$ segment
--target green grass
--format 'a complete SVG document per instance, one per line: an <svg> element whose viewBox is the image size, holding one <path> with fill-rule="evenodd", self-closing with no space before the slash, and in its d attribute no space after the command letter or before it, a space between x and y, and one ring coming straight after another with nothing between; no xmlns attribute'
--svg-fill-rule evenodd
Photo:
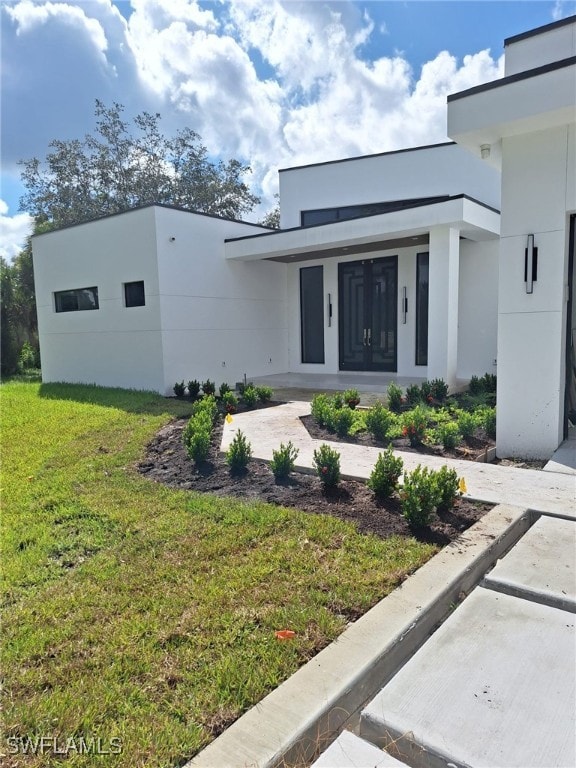
<svg viewBox="0 0 576 768"><path fill-rule="evenodd" d="M0 748L7 766L50 766L55 758L48 747L43 755L11 755L14 737L52 737L61 745L69 738L100 739L103 747L120 738L123 749L119 755L69 754L68 766L177 766L191 757L228 723L260 699L343 631L348 620L367 610L433 554L434 548L411 539L381 539L359 534L353 526L330 517L306 514L269 505L172 490L141 477L134 467L154 433L173 416L185 414L190 405L150 394L81 386L9 382L0 387L2 414L2 667L4 675L4 741ZM294 641L279 642L273 633L287 627L297 632Z"/></svg>

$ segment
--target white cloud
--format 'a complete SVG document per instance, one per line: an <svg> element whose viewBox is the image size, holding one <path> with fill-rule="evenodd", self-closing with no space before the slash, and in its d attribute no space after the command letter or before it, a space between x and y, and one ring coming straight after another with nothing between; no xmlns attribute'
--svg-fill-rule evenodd
<svg viewBox="0 0 576 768"><path fill-rule="evenodd" d="M9 210L8 206L4 200L0 199L0 256L10 262L22 249L25 243L26 237L32 233L33 221L32 217L25 213L20 213L13 216L7 215Z"/></svg>
<svg viewBox="0 0 576 768"><path fill-rule="evenodd" d="M555 21L557 21L572 15L576 14L576 2L573 0L556 0L555 4L552 11L552 16Z"/></svg>
<svg viewBox="0 0 576 768"><path fill-rule="evenodd" d="M1 7L10 22L3 25L4 77L3 89L4 153L8 167L20 157L44 156L49 138L75 138L93 130L94 98L126 105L126 118L144 109L163 114L162 128L168 133L185 125L197 130L213 155L236 157L252 165L254 190L266 197L262 208L272 207L278 167L401 148L446 139L446 95L501 76L501 62L494 61L486 50L457 61L449 52L442 52L415 74L404 54L370 60L363 58L364 44L379 33L368 13L350 2L232 0L208 10L194 0L132 0L132 12L127 22L109 0L48 2L23 0Z"/></svg>

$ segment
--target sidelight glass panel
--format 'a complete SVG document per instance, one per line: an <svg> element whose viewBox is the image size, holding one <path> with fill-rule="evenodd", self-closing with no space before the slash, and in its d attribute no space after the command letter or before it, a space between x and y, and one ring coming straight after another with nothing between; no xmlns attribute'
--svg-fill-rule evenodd
<svg viewBox="0 0 576 768"><path fill-rule="evenodd" d="M429 253L419 253L417 257L416 300L416 365L428 365L428 314L429 292Z"/></svg>
<svg viewBox="0 0 576 768"><path fill-rule="evenodd" d="M300 269L300 300L301 322L301 357L302 363L325 363L324 342L324 313L323 290L323 266L317 266Z"/></svg>

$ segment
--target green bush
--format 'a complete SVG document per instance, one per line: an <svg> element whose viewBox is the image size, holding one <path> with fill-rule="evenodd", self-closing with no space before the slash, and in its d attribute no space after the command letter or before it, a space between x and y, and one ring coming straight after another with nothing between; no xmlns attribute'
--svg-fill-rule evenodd
<svg viewBox="0 0 576 768"><path fill-rule="evenodd" d="M438 378L429 382L430 386L431 394L434 400L441 403L444 402L448 394L448 386L442 378Z"/></svg>
<svg viewBox="0 0 576 768"><path fill-rule="evenodd" d="M395 413L399 413L401 409L402 403L402 389L397 385L393 382L391 382L388 387L387 391L388 403L388 409Z"/></svg>
<svg viewBox="0 0 576 768"><path fill-rule="evenodd" d="M254 408L258 400L258 395L256 389L253 385L248 385L244 390L242 396L243 401L247 408Z"/></svg>
<svg viewBox="0 0 576 768"><path fill-rule="evenodd" d="M432 398L431 387L430 382L427 380L421 383L420 388L421 399L424 403L429 402Z"/></svg>
<svg viewBox="0 0 576 768"><path fill-rule="evenodd" d="M333 429L337 432L338 436L343 437L347 436L354 421L354 415L351 409L347 406L338 409L334 409L332 421L333 425Z"/></svg>
<svg viewBox="0 0 576 768"><path fill-rule="evenodd" d="M367 486L373 491L376 496L383 499L391 496L397 488L399 478L403 470L403 461L401 457L395 457L390 446L385 452L379 454L377 460L370 476L367 482Z"/></svg>
<svg viewBox="0 0 576 768"><path fill-rule="evenodd" d="M384 440L388 435L390 428L395 423L395 417L388 409L384 407L382 403L377 403L366 412L365 420L367 429L373 436L376 440Z"/></svg>
<svg viewBox="0 0 576 768"><path fill-rule="evenodd" d="M286 446L281 442L279 450L271 452L273 457L270 463L270 467L276 479L282 479L288 477L290 473L294 470L295 461L299 452L294 446L291 441Z"/></svg>
<svg viewBox="0 0 576 768"><path fill-rule="evenodd" d="M468 439L473 436L478 425L478 419L476 414L465 411L459 411L457 417L457 425L460 432L464 439Z"/></svg>
<svg viewBox="0 0 576 768"><path fill-rule="evenodd" d="M483 384L481 380L477 375L473 375L470 380L468 390L471 395L476 395L481 394L484 390Z"/></svg>
<svg viewBox="0 0 576 768"><path fill-rule="evenodd" d="M261 403L266 403L271 400L273 395L273 391L272 387L266 386L259 386L255 387L258 399Z"/></svg>
<svg viewBox="0 0 576 768"><path fill-rule="evenodd" d="M311 415L318 425L322 427L326 426L329 416L329 412L332 406L328 395L321 393L313 396L311 407Z"/></svg>
<svg viewBox="0 0 576 768"><path fill-rule="evenodd" d="M232 391L230 385L225 382L222 382L219 388L219 392L220 398L223 398L225 394Z"/></svg>
<svg viewBox="0 0 576 768"><path fill-rule="evenodd" d="M216 390L216 386L214 382L209 379L202 383L202 390L205 395L214 395Z"/></svg>
<svg viewBox="0 0 576 768"><path fill-rule="evenodd" d="M335 392L331 398L331 402L334 408L339 409L344 406L344 401L343 394L339 392Z"/></svg>
<svg viewBox="0 0 576 768"><path fill-rule="evenodd" d="M201 386L199 381L195 380L189 381L187 386L189 397L193 399L197 399L199 395Z"/></svg>
<svg viewBox="0 0 576 768"><path fill-rule="evenodd" d="M185 385L183 380L182 382L178 382L174 385L173 390L176 397L183 397L185 393Z"/></svg>
<svg viewBox="0 0 576 768"><path fill-rule="evenodd" d="M406 401L409 406L415 406L419 404L422 400L422 392L420 386L414 384L406 387Z"/></svg>
<svg viewBox="0 0 576 768"><path fill-rule="evenodd" d="M434 481L436 485L437 495L437 508L445 510L450 509L454 504L459 495L459 479L456 470L443 465L439 470L434 473Z"/></svg>
<svg viewBox="0 0 576 768"><path fill-rule="evenodd" d="M404 475L403 487L400 494L402 513L409 525L417 528L429 525L434 511L438 503L439 498L437 486L435 479L435 473L431 472L425 467L419 465L411 472Z"/></svg>
<svg viewBox="0 0 576 768"><path fill-rule="evenodd" d="M356 408L360 401L359 393L357 389L349 389L344 392L343 399L347 406L352 409Z"/></svg>
<svg viewBox="0 0 576 768"><path fill-rule="evenodd" d="M451 421L439 425L437 429L437 435L442 444L445 449L453 449L461 442L462 436L460 432L458 423Z"/></svg>
<svg viewBox="0 0 576 768"><path fill-rule="evenodd" d="M485 408L483 415L483 426L488 436L494 439L496 438L496 408Z"/></svg>
<svg viewBox="0 0 576 768"><path fill-rule="evenodd" d="M18 371L22 373L39 367L39 362L38 355L36 351L29 342L25 341L19 353L18 364Z"/></svg>
<svg viewBox="0 0 576 768"><path fill-rule="evenodd" d="M483 390L488 393L495 393L497 388L497 378L495 374L486 373L481 379Z"/></svg>
<svg viewBox="0 0 576 768"><path fill-rule="evenodd" d="M221 401L224 408L225 412L231 414L237 412L238 403L238 399L235 394L231 391L226 391L221 397Z"/></svg>
<svg viewBox="0 0 576 768"><path fill-rule="evenodd" d="M239 473L245 469L252 455L252 451L251 446L242 432L238 430L228 449L226 456L226 461L232 473Z"/></svg>
<svg viewBox="0 0 576 768"><path fill-rule="evenodd" d="M200 414L205 414L209 417L211 424L214 424L218 413L218 407L214 395L209 395L193 403L192 408L192 419Z"/></svg>
<svg viewBox="0 0 576 768"><path fill-rule="evenodd" d="M188 457L198 464L208 459L210 449L211 435L209 430L205 429L200 429L190 434L186 444L186 449Z"/></svg>
<svg viewBox="0 0 576 768"><path fill-rule="evenodd" d="M411 446L416 446L422 444L424 440L428 421L428 414L426 410L423 406L418 406L402 415L402 434L409 439Z"/></svg>
<svg viewBox="0 0 576 768"><path fill-rule="evenodd" d="M319 449L315 450L313 456L313 464L321 481L325 488L333 487L337 486L340 480L340 456L339 452L330 448L327 444L322 444Z"/></svg>

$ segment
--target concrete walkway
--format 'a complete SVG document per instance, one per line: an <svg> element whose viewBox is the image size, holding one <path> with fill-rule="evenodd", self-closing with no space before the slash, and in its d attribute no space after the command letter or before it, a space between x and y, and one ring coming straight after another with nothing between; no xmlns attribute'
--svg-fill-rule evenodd
<svg viewBox="0 0 576 768"><path fill-rule="evenodd" d="M558 457L562 470L547 465L546 471L460 461L450 461L409 453L402 454L407 470L419 463L436 468L447 462L465 477L470 497L494 502L497 506L351 626L340 637L242 717L187 765L191 768L286 768L290 766L322 768L448 768L572 768L576 763L576 647L575 624L576 600L576 476L569 473L573 454L564 446ZM236 416L225 428L222 445L224 451L238 428L251 442L255 457L267 460L280 443L290 440L300 451L298 462L303 471L311 471L313 450L321 443L311 439L298 418L309 411L309 404L297 402ZM379 450L336 443L345 475L366 479Z"/></svg>
<svg viewBox="0 0 576 768"><path fill-rule="evenodd" d="M455 468L460 476L465 478L469 498L494 503L511 504L535 511L576 519L576 475L566 472L544 472L537 470L459 460L446 460L442 458L414 453L397 451L403 460L406 470L411 471L419 464L435 470L446 463ZM269 461L272 457L272 451L278 449L280 443L292 442L299 452L296 464L299 471L312 471L314 450L326 442L340 452L342 475L349 478L368 479L381 449L352 444L313 440L299 418L310 413L310 404L303 402L290 402L280 406L237 414L233 418L232 422L225 425L221 448L225 451L239 428L251 443L254 457Z"/></svg>

